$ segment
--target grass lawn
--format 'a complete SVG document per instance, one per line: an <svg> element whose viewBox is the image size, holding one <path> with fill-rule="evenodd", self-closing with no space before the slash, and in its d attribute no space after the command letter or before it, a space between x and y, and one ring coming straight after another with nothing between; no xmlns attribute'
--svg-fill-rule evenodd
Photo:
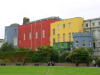
<svg viewBox="0 0 100 75"><path fill-rule="evenodd" d="M58 66L54 67L42 66L35 66L37 67L33 66L0 66L0 75L100 75L100 68L92 68L78 67L56 67Z"/></svg>

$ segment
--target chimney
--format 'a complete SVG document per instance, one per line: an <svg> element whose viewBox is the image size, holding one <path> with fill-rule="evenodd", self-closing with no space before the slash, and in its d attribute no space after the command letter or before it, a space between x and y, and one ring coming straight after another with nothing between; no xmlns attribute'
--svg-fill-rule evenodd
<svg viewBox="0 0 100 75"><path fill-rule="evenodd" d="M23 24L28 24L30 21L30 19L26 17L24 17L23 20Z"/></svg>

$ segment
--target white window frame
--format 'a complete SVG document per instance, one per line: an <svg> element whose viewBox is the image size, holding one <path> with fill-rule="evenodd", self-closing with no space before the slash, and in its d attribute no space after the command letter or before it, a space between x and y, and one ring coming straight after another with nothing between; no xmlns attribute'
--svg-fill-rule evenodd
<svg viewBox="0 0 100 75"><path fill-rule="evenodd" d="M35 33L35 38L38 39L38 32Z"/></svg>
<svg viewBox="0 0 100 75"><path fill-rule="evenodd" d="M58 24L58 30L60 30L60 24Z"/></svg>
<svg viewBox="0 0 100 75"><path fill-rule="evenodd" d="M42 38L45 38L45 30L43 30L42 33Z"/></svg>

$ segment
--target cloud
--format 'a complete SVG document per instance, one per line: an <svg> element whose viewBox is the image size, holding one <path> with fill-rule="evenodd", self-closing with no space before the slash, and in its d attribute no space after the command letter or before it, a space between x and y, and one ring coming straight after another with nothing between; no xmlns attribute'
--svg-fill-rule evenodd
<svg viewBox="0 0 100 75"><path fill-rule="evenodd" d="M69 18L79 16L84 17L85 19L98 17L100 16L99 12L100 14L99 6L100 8L100 0L0 0L0 11L1 9L0 14L0 38L4 38L4 27L7 26L8 26L13 23L17 23L15 22L22 24L22 20L24 16L28 17L32 20L40 19L43 18L53 16L58 16L62 18Z"/></svg>

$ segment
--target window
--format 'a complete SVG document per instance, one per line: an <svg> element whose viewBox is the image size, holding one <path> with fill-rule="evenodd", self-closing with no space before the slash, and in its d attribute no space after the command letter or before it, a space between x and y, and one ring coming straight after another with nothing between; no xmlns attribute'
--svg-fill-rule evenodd
<svg viewBox="0 0 100 75"><path fill-rule="evenodd" d="M17 29L13 29L15 30L16 33L17 31Z"/></svg>
<svg viewBox="0 0 100 75"><path fill-rule="evenodd" d="M36 39L38 39L38 32L36 32L36 36L35 34Z"/></svg>
<svg viewBox="0 0 100 75"><path fill-rule="evenodd" d="M53 45L55 42L55 37L53 40Z"/></svg>
<svg viewBox="0 0 100 75"><path fill-rule="evenodd" d="M58 34L58 42L60 42L60 34Z"/></svg>
<svg viewBox="0 0 100 75"><path fill-rule="evenodd" d="M53 35L55 35L55 29L53 29Z"/></svg>
<svg viewBox="0 0 100 75"><path fill-rule="evenodd" d="M93 26L95 26L95 23L92 23Z"/></svg>
<svg viewBox="0 0 100 75"><path fill-rule="evenodd" d="M65 26L67 25L63 24L63 28L65 28Z"/></svg>
<svg viewBox="0 0 100 75"><path fill-rule="evenodd" d="M89 45L90 43L90 47L92 47L92 42L90 41Z"/></svg>
<svg viewBox="0 0 100 75"><path fill-rule="evenodd" d="M24 38L22 39L26 40L26 34L24 32Z"/></svg>
<svg viewBox="0 0 100 75"><path fill-rule="evenodd" d="M80 47L79 46L79 42L77 40L76 42L75 45L76 43L76 48Z"/></svg>
<svg viewBox="0 0 100 75"><path fill-rule="evenodd" d="M82 44L84 48L86 45L86 41L84 39L82 43L84 44Z"/></svg>
<svg viewBox="0 0 100 75"><path fill-rule="evenodd" d="M95 34L96 30L92 30L93 36L95 36Z"/></svg>
<svg viewBox="0 0 100 75"><path fill-rule="evenodd" d="M97 23L100 25L100 22Z"/></svg>
<svg viewBox="0 0 100 75"><path fill-rule="evenodd" d="M68 34L69 38L70 40L71 38L71 33Z"/></svg>
<svg viewBox="0 0 100 75"><path fill-rule="evenodd" d="M60 25L58 23L58 30L60 30Z"/></svg>
<svg viewBox="0 0 100 75"><path fill-rule="evenodd" d="M88 23L86 23L86 27L88 27Z"/></svg>
<svg viewBox="0 0 100 75"><path fill-rule="evenodd" d="M63 34L63 42L65 42L66 38L66 36L64 32Z"/></svg>
<svg viewBox="0 0 100 75"><path fill-rule="evenodd" d="M88 30L84 31L88 33L90 31Z"/></svg>
<svg viewBox="0 0 100 75"><path fill-rule="evenodd" d="M71 27L71 25L73 24L69 23L69 27Z"/></svg>
<svg viewBox="0 0 100 75"><path fill-rule="evenodd" d="M100 30L97 31L100 33Z"/></svg>
<svg viewBox="0 0 100 75"><path fill-rule="evenodd" d="M32 38L32 33L30 31L29 36L30 41Z"/></svg>
<svg viewBox="0 0 100 75"><path fill-rule="evenodd" d="M43 29L42 33L42 37L45 38L45 31Z"/></svg>
<svg viewBox="0 0 100 75"><path fill-rule="evenodd" d="M13 39L13 45L16 46L17 46L17 41L18 41L16 37L14 38Z"/></svg>

